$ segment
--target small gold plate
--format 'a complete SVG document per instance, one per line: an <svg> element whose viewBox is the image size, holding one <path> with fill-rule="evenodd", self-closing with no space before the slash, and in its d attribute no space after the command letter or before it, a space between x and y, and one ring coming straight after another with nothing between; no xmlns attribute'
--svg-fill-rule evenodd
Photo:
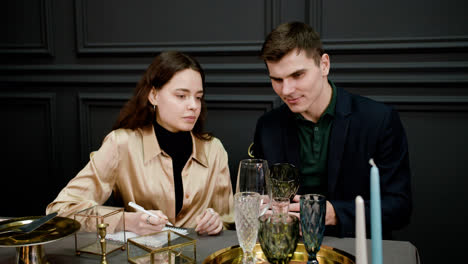
<svg viewBox="0 0 468 264"><path fill-rule="evenodd" d="M74 233L79 230L81 225L78 221L68 218L57 216L30 233L25 234L17 233L7 233L0 236L0 247L11 247L26 246L39 245L58 240ZM14 229L30 223L34 220L43 217L41 216L30 216L26 217L22 217L6 220L0 222L0 231Z"/></svg>
<svg viewBox="0 0 468 264"><path fill-rule="evenodd" d="M334 248L322 244L317 258L320 264L355 264L355 257L347 252ZM223 249L222 249L212 254L206 258L203 262L203 264L209 264L214 263L218 264L229 263L242 263L242 250L238 245ZM290 263L307 263L308 255L303 243L298 243L297 247L292 260L291 259ZM257 263L268 263L266 258L262 251L260 244L257 243L254 248L254 252L257 259Z"/></svg>

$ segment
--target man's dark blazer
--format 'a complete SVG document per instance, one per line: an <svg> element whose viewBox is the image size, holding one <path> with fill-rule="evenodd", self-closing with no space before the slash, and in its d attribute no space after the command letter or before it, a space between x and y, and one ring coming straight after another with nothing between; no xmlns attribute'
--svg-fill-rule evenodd
<svg viewBox="0 0 468 264"><path fill-rule="evenodd" d="M367 98L349 93L342 89L337 88L335 115L329 140L328 161L328 186L327 199L333 204L339 223L337 227L328 227L328 235L344 236L351 237L355 235L355 199L357 195L361 195L365 201L367 234L370 235L370 166L369 161L372 157L380 171L382 222L383 238L391 238L391 230L398 229L408 224L412 208L408 146L405 132L397 112L390 107ZM293 114L285 103L260 117L257 123L254 140L253 151L256 158L262 158L268 160L270 164L281 162L291 163L300 168L301 164L297 126Z"/></svg>

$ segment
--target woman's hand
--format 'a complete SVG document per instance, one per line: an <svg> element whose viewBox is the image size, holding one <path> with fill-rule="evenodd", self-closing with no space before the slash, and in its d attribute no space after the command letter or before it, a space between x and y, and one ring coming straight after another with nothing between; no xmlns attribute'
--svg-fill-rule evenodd
<svg viewBox="0 0 468 264"><path fill-rule="evenodd" d="M212 208L208 208L201 214L196 218L197 225L195 229L195 231L201 234L215 235L222 231L223 225L223 223L218 213L213 210Z"/></svg>
<svg viewBox="0 0 468 264"><path fill-rule="evenodd" d="M148 210L157 216L157 218L141 212L125 212L126 230L130 231L139 235L143 235L155 232L161 231L165 226L168 221L167 216L163 214L161 210Z"/></svg>

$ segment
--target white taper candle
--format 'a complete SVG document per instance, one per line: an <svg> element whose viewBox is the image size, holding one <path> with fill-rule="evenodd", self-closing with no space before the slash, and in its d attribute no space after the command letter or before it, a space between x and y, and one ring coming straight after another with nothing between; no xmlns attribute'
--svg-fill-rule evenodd
<svg viewBox="0 0 468 264"><path fill-rule="evenodd" d="M356 264L368 264L367 258L367 254L366 231L365 214L364 205L364 201L361 196L357 196L355 200L355 221L356 237L355 241L356 253Z"/></svg>

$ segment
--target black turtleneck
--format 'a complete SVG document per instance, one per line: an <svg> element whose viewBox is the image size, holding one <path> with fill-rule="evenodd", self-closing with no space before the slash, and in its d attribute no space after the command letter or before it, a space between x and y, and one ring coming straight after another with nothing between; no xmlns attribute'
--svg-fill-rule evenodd
<svg viewBox="0 0 468 264"><path fill-rule="evenodd" d="M175 190L176 212L176 216L180 211L183 204L183 198L184 192L182 180L181 172L192 152L192 140L190 132L181 132L173 133L167 130L160 125L155 121L153 124L156 136L159 144L161 148L165 152L172 158L173 172Z"/></svg>

